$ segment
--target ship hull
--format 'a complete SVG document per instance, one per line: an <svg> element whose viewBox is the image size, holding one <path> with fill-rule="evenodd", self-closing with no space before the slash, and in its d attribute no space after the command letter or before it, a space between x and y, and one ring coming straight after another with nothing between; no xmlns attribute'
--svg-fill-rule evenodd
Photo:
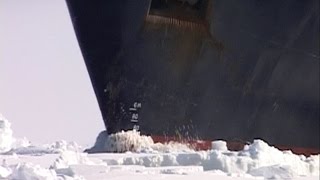
<svg viewBox="0 0 320 180"><path fill-rule="evenodd" d="M142 133L163 139L182 139L192 141L222 139L227 141L244 143L258 138L279 146L319 149L319 4L317 0L285 0L281 1L275 0L266 1L252 0L223 0L205 1L192 13L179 12L167 13L164 9L168 6L160 7L147 0L143 1L119 0L88 2L80 0L67 0L70 13L79 43L97 98L105 125L108 133L114 133L122 130L139 129Z"/></svg>

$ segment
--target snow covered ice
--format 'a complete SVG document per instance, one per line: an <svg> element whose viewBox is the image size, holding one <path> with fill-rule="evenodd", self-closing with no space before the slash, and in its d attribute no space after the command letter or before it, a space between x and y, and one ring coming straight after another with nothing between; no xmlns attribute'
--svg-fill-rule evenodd
<svg viewBox="0 0 320 180"><path fill-rule="evenodd" d="M11 129L11 125L9 121L6 119L4 117L1 113L0 116L0 154L1 152L5 152L9 150L10 150L11 147L13 142L13 138L12 135L13 133Z"/></svg>
<svg viewBox="0 0 320 180"><path fill-rule="evenodd" d="M35 145L29 142L26 138L18 139L13 137L13 132L10 126L10 122L0 115L0 179L37 180L51 180L68 179L73 180L92 179L143 180L174 179L189 180L200 178L204 180L209 179L220 179L222 180L233 179L245 180L250 179L297 179L312 180L319 179L319 155L307 157L300 155L296 155L289 151L281 151L261 140L256 140L252 143L245 146L243 150L239 151L228 151L225 141L212 141L212 150L204 151L196 151L184 144L174 143L162 144L158 143L154 143L151 137L142 135L136 131L123 131L115 134L107 135L104 131L98 136L97 141L93 148L85 150L88 152L96 152L92 154L83 153L83 149L76 142L57 141L51 144Z"/></svg>

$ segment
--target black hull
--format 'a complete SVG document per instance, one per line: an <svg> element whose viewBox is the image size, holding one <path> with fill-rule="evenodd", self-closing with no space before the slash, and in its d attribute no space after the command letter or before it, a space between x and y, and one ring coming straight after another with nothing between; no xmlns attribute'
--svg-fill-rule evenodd
<svg viewBox="0 0 320 180"><path fill-rule="evenodd" d="M185 14L184 12L162 13L166 7L156 7L149 11L150 0L117 0L101 1L67 0L68 5L77 36L98 101L106 128L109 133L138 127L144 134L194 139L224 139L228 141L250 141L256 138L264 139L271 144L319 149L319 0L270 0L266 1L254 0L220 0L204 1L195 12L200 14Z"/></svg>

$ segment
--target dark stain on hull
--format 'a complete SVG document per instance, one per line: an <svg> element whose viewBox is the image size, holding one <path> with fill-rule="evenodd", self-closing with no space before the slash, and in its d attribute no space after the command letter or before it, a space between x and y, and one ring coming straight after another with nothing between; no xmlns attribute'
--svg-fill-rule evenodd
<svg viewBox="0 0 320 180"><path fill-rule="evenodd" d="M174 136L191 140L202 139L224 139L231 142L238 140L246 142L258 138L265 139L268 143L287 146L319 149L319 4L317 0L271 0L267 1L253 0L217 0L200 1L194 5L175 0L161 1L141 1L119 0L88 2L81 0L67 0L68 5L78 39L98 101L108 134L138 126L142 133L167 137ZM136 112L129 111L137 103L141 103L141 109Z"/></svg>

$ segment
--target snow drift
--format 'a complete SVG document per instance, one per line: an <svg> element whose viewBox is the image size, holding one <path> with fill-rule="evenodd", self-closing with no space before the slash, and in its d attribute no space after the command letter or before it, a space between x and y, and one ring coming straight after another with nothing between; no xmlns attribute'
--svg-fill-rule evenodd
<svg viewBox="0 0 320 180"><path fill-rule="evenodd" d="M81 147L74 142L59 141L49 144L34 146L26 139L15 140L12 136L12 131L10 127L10 122L1 115L0 124L0 140L1 150L0 157L3 161L0 167L0 178L9 179L47 179L68 179L72 180L79 179L84 179L83 175L90 178L87 179L101 179L108 175L112 178L115 173L128 174L137 176L144 175L164 175L169 176L175 179L177 175L184 175L192 177L196 177L201 174L207 176L213 173L215 178L221 175L227 177L245 179L255 178L278 179L292 179L308 177L319 178L319 155L307 157L294 154L290 151L281 151L261 140L255 140L250 144L245 146L243 150L239 151L232 151L228 150L225 141L212 141L212 150L204 151L196 151L184 144L174 143L172 142L167 144L155 143L150 136L141 135L139 131L124 131L109 135L105 131L100 133L93 148L87 150L87 152L126 152L124 153L109 153L91 154L83 153ZM38 165L42 158L46 161L51 161L46 165ZM32 163L33 159L36 163Z"/></svg>
<svg viewBox="0 0 320 180"><path fill-rule="evenodd" d="M6 152L10 150L14 140L12 136L13 132L11 128L11 125L9 121L0 113L0 153Z"/></svg>
<svg viewBox="0 0 320 180"><path fill-rule="evenodd" d="M212 141L212 150L206 151L195 151L184 145L176 143L175 145L154 143L150 137L141 135L136 131L124 131L107 136L103 139L100 134L95 146L88 151L96 150L99 146L98 152L118 152L133 151L139 154L144 153L149 154L145 156L131 156L117 159L107 160L108 164L117 165L137 165L147 167L189 166L202 166L204 171L219 170L231 174L249 174L255 176L260 176L268 178L291 178L299 176L319 176L319 155L307 157L294 154L290 151L281 151L261 140L254 140L254 142L245 146L243 150L239 151L228 151L225 141Z"/></svg>

